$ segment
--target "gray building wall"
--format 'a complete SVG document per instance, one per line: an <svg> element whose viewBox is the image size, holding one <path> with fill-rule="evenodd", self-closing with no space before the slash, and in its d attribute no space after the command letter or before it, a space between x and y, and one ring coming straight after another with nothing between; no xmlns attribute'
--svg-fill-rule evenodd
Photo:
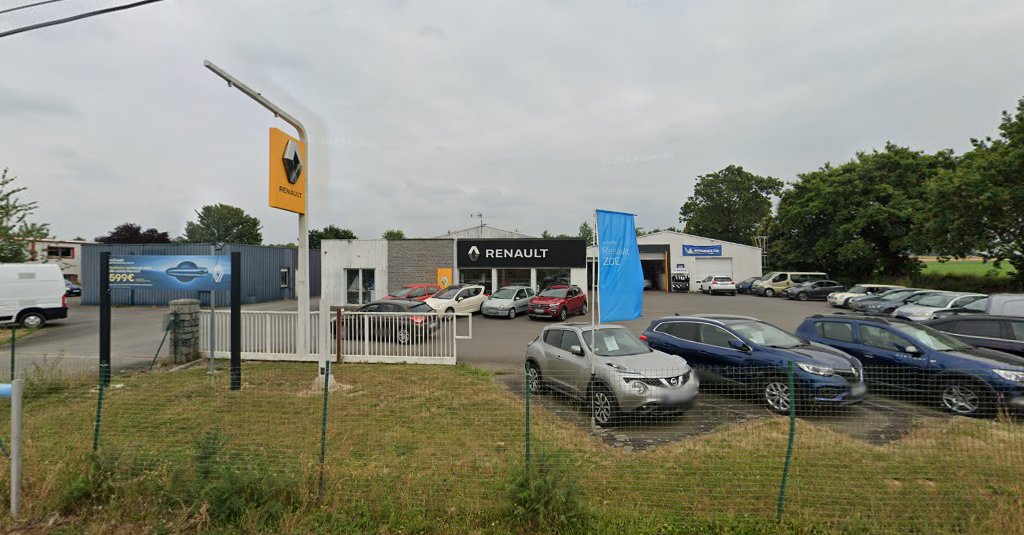
<svg viewBox="0 0 1024 535"><path fill-rule="evenodd" d="M227 257L234 251L242 252L242 303L246 304L295 298L295 272L297 261L297 250L292 248L226 244L219 253ZM113 255L211 255L210 244L191 244L172 243L168 244L85 244L82 248L82 305L99 305L99 266L100 253L109 251ZM111 302L115 305L164 306L171 300L185 298L200 299L203 306L208 305L209 296L205 293L183 291L111 289ZM319 268L320 264L319 251L310 250L310 295L319 295L320 285ZM216 303L228 305L230 301L230 291L217 291ZM282 288L280 268L289 268L289 279L287 287Z"/></svg>
<svg viewBox="0 0 1024 535"><path fill-rule="evenodd" d="M450 239L407 239L388 241L387 259L389 272L387 291L394 291L408 284L437 282L437 268L454 268L454 241Z"/></svg>

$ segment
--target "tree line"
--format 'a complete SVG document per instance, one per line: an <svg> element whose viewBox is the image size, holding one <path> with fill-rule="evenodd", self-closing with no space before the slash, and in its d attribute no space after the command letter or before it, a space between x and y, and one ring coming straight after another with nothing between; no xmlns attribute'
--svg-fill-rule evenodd
<svg viewBox="0 0 1024 535"><path fill-rule="evenodd" d="M787 185L777 178L760 176L734 165L698 178L693 195L680 207L679 220L687 233L752 245L756 236L767 237L769 265L773 268L818 270L853 279L911 276L917 274L923 266L916 256L931 255L944 259L979 255L999 268L1003 262L1014 267L1018 281L1024 282L1024 99L1020 99L1014 112L1003 112L997 136L971 140L971 149L958 156L950 149L929 153L889 143L881 150L858 152L851 161L837 165L826 163L814 171L798 174L795 181Z"/></svg>

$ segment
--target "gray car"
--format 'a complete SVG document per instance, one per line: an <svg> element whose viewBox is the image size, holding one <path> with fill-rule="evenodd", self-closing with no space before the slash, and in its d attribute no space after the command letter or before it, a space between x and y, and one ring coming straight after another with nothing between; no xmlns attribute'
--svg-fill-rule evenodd
<svg viewBox="0 0 1024 535"><path fill-rule="evenodd" d="M482 314L486 316L506 317L511 320L518 314L526 311L531 298L535 296L534 290L527 286L507 286L500 289L483 302L480 309Z"/></svg>
<svg viewBox="0 0 1024 535"><path fill-rule="evenodd" d="M627 329L615 325L559 324L545 328L537 338L527 346L526 359L528 388L533 395L541 393L548 387L585 402L590 406L595 423L603 427L617 424L624 415L673 414L685 411L695 402L698 394L698 379L684 359L651 349Z"/></svg>

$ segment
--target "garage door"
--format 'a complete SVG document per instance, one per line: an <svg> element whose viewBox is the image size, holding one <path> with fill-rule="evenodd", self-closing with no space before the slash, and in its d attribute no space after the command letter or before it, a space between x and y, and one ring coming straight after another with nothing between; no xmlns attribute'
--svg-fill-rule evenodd
<svg viewBox="0 0 1024 535"><path fill-rule="evenodd" d="M691 285L693 289L697 288L700 281L710 275L733 276L732 258L714 257L712 258L695 258L693 271L694 275L691 279Z"/></svg>

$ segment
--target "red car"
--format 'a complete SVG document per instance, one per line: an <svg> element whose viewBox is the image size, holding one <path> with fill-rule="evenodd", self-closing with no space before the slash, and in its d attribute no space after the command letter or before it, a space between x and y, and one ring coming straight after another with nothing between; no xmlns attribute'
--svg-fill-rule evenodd
<svg viewBox="0 0 1024 535"><path fill-rule="evenodd" d="M536 317L555 318L564 321L569 314L577 313L583 315L587 313L588 307L586 294L577 286L557 285L549 287L530 300L527 311L531 319Z"/></svg>
<svg viewBox="0 0 1024 535"><path fill-rule="evenodd" d="M383 299L403 299L424 301L439 291L440 287L436 284L408 284L401 289L390 293Z"/></svg>

